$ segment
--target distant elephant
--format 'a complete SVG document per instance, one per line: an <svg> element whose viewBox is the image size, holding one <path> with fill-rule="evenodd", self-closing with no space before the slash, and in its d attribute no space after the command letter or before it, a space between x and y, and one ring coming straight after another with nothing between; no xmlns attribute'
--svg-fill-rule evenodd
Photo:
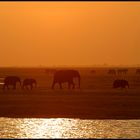
<svg viewBox="0 0 140 140"><path fill-rule="evenodd" d="M31 90L33 87L34 84L36 88L37 84L37 83L35 79L29 78L31 79L27 78L29 79L24 79L22 87L24 90L25 86L27 90L29 85Z"/></svg>
<svg viewBox="0 0 140 140"><path fill-rule="evenodd" d="M114 81L113 84L113 88L120 88L118 87L125 88L127 86L129 89L129 85L128 81L122 79L118 79Z"/></svg>
<svg viewBox="0 0 140 140"><path fill-rule="evenodd" d="M4 80L3 90L4 88L4 91L6 86L8 90L9 89L9 85L12 85L14 90L15 88L16 90L16 84L19 83L20 83L20 87L21 85L21 81L19 77L17 76L7 76Z"/></svg>
<svg viewBox="0 0 140 140"><path fill-rule="evenodd" d="M67 82L68 84L68 88L70 88L72 84L73 88L72 86L73 90L75 87L75 85L73 81L73 78L78 78L79 87L80 89L80 75L78 71L76 70L57 70L54 74L53 84L52 85L52 89L53 89L55 84L56 84L57 82L62 90L62 85L60 84Z"/></svg>
<svg viewBox="0 0 140 140"><path fill-rule="evenodd" d="M128 71L128 69L119 69L117 70L118 74L126 74Z"/></svg>
<svg viewBox="0 0 140 140"><path fill-rule="evenodd" d="M96 71L94 70L89 71L92 73L96 73Z"/></svg>
<svg viewBox="0 0 140 140"><path fill-rule="evenodd" d="M136 69L136 74L140 74L140 69Z"/></svg>
<svg viewBox="0 0 140 140"><path fill-rule="evenodd" d="M116 75L116 70L114 69L109 69L108 72L108 74L111 74Z"/></svg>

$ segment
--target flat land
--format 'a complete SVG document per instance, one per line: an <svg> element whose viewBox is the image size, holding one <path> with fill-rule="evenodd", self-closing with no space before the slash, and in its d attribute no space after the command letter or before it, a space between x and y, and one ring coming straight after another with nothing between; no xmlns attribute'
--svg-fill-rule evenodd
<svg viewBox="0 0 140 140"><path fill-rule="evenodd" d="M22 90L17 83L17 90L11 90L13 89L3 91L1 86L0 93L0 117L8 117L31 118L70 118L93 119L140 119L140 76L135 74L135 68L128 69L128 73L124 75L123 74L119 75L109 75L107 72L109 68L95 68L96 74L91 72L92 68L88 69L80 69L81 79L81 88L79 89L71 89L67 89L67 84L63 85L62 91L57 84L54 90L51 89L51 86L53 78L53 74L49 73L46 73L45 68L39 69L31 68L33 69L9 68L1 68L0 70L1 84L3 78L8 75L15 75L20 76L22 80L30 77L36 79L38 83L37 87L32 90ZM130 89L112 89L112 82L117 78L122 78L128 80L130 85ZM76 78L74 81L77 86Z"/></svg>

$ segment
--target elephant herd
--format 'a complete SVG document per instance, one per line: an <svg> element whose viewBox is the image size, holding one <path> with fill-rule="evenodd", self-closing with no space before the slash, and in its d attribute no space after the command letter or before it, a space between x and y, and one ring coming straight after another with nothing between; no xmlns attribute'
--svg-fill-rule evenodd
<svg viewBox="0 0 140 140"><path fill-rule="evenodd" d="M57 84L57 82L62 90L62 83L63 83L67 82L68 84L68 88L71 88L71 85L74 90L75 86L75 85L73 81L73 78L78 78L78 84L80 89L80 75L78 71L76 70L58 70L54 73L54 77L52 85L52 89L54 89L55 84ZM4 80L3 89L4 91L7 87L8 90L10 85L11 87L12 85L13 89L16 89L16 86L18 82L23 90L25 87L27 90L29 85L31 90L32 89L33 89L34 86L37 87L37 82L36 80L31 78L25 79L24 79L22 84L20 77L16 76L7 76Z"/></svg>
<svg viewBox="0 0 140 140"><path fill-rule="evenodd" d="M13 86L13 89L16 89L16 84L19 83L23 90L26 86L26 88L27 90L29 85L32 90L33 86L33 85L37 86L37 83L35 79L30 79L28 78L23 80L23 84L22 85L21 79L17 76L7 76L4 80L3 90L7 89L6 88L6 86L8 90L10 85Z"/></svg>
<svg viewBox="0 0 140 140"><path fill-rule="evenodd" d="M127 74L128 73L128 69L124 68L125 69L116 69L118 70L114 69L110 69L108 70L108 74L116 75L117 74ZM138 74L140 74L140 69L138 69L140 68L136 69L135 73Z"/></svg>
<svg viewBox="0 0 140 140"><path fill-rule="evenodd" d="M126 74L128 71L128 69L119 69L117 70L113 69L109 69L108 72L108 74L112 74L116 75L117 73L120 74Z"/></svg>
<svg viewBox="0 0 140 140"><path fill-rule="evenodd" d="M54 74L52 86L51 88L54 89L55 84L59 84L60 89L62 89L62 83L68 83L68 88L70 89L72 85L73 90L75 87L75 85L73 80L74 78L78 78L78 88L80 88L80 83L81 77L79 71L75 70L56 70ZM16 84L19 83L22 89L28 89L28 86L30 86L30 89L33 89L33 87L37 87L37 81L35 79L29 78L23 80L23 81L22 83L20 77L16 76L7 76L4 80L3 89L4 91L7 87L8 90L10 85L11 87L12 85L13 89L16 89ZM129 89L129 85L128 81L122 79L118 79L113 82L113 88L120 88L118 87L124 88L128 87Z"/></svg>

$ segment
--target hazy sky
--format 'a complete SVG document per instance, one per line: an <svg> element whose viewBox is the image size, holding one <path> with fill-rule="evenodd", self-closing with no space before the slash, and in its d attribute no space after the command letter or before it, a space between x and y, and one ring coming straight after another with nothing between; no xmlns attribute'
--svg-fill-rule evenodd
<svg viewBox="0 0 140 140"><path fill-rule="evenodd" d="M0 2L0 66L37 66L41 65L45 66L64 65L84 65L105 64L103 63L118 65L118 64L127 65L140 64L140 2L71 2L49 2Z"/></svg>

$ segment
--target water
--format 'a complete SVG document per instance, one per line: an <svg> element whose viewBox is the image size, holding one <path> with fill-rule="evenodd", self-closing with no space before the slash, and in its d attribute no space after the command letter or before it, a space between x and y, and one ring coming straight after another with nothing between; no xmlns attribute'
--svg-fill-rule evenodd
<svg viewBox="0 0 140 140"><path fill-rule="evenodd" d="M61 118L41 119L43 118L39 119L31 118L33 119L23 118L15 118L17 119L9 118L5 118L1 117L0 120L0 138L140 138L140 120L91 120L71 119Z"/></svg>

